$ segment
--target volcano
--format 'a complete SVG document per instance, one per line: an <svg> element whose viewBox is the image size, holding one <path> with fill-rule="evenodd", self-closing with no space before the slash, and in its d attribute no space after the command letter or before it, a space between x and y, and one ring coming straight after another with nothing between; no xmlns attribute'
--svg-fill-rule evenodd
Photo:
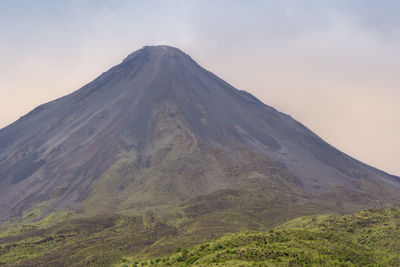
<svg viewBox="0 0 400 267"><path fill-rule="evenodd" d="M94 215L111 212L142 211L169 207L183 203L199 214L229 208L233 204L228 199L246 196L237 207L243 211L252 203L250 210L259 213L274 205L284 209L317 206L318 210L351 211L367 207L388 206L400 203L400 179L363 163L337 150L293 118L263 103L247 92L236 89L199 65L188 55L176 48L165 46L146 46L130 55L117 65L77 91L36 108L10 125L0 130L0 222L23 216L26 212L39 208L43 217L53 212L71 210L79 214ZM197 204L206 202L202 207Z"/></svg>

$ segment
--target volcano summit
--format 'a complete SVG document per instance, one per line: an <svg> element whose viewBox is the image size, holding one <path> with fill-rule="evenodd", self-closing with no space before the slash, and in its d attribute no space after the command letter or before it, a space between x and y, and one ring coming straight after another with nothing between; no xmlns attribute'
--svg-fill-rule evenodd
<svg viewBox="0 0 400 267"><path fill-rule="evenodd" d="M70 210L81 216L92 216L105 213L122 212L138 213L153 210L168 220L172 215L167 212L171 207L183 207L183 212L191 218L215 212L230 210L240 213L246 212L248 221L254 220L261 224L267 224L279 217L283 219L298 214L328 211L347 212L367 207L388 206L400 203L400 179L362 163L337 150L294 119L266 105L247 92L238 90L200 66L188 55L176 48L165 46L147 46L129 55L119 64L75 92L40 106L10 125L0 130L0 223L23 215L40 208L39 220L54 212Z"/></svg>

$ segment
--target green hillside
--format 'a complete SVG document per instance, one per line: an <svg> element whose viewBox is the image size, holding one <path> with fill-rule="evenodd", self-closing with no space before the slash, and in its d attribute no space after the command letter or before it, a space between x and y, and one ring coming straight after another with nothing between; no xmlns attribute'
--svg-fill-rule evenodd
<svg viewBox="0 0 400 267"><path fill-rule="evenodd" d="M208 242L194 248L188 249L178 247L174 253L166 257L153 259L145 261L138 261L133 258L122 258L120 266L144 266L148 265L165 266L302 266L400 266L400 209L395 207L390 209L371 209L344 216L327 215L304 217L298 218L267 232L244 232L227 235L214 241Z"/></svg>
<svg viewBox="0 0 400 267"><path fill-rule="evenodd" d="M290 204L280 202L275 198L267 195L244 191L224 190L216 193L183 202L176 206L123 215L113 214L105 214L92 217L88 217L84 214L64 213L52 213L48 216L41 219L42 211L38 208L24 215L22 221L11 221L0 228L0 264L23 266L46 266L51 265L64 266L108 266L112 263L119 262L122 256L129 255L135 255L143 259L168 255L178 247L192 247L208 241L217 239L225 234L247 230L260 231L265 231L274 226L296 217L322 212L322 207L291 204L291 208L286 207Z"/></svg>
<svg viewBox="0 0 400 267"><path fill-rule="evenodd" d="M324 215L299 217L275 227L259 226L260 221L251 222L248 216L241 215L233 209L215 210L203 214L199 210L199 206L195 209L189 204L181 208L182 217L173 221L166 222L150 211L142 215L105 215L88 218L76 218L64 220L51 226L47 219L27 227L14 228L0 234L0 266L13 266L151 266L273 266L400 266L400 208L380 209L371 209L347 215Z"/></svg>

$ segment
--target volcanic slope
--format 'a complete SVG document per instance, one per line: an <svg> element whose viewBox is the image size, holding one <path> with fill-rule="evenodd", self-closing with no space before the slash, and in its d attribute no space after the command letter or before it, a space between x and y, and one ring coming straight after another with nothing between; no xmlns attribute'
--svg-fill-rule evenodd
<svg viewBox="0 0 400 267"><path fill-rule="evenodd" d="M233 208L261 213L273 204L280 208L316 206L316 210L351 211L363 208L398 204L400 199L400 179L362 163L337 150L294 119L264 104L247 92L236 89L199 65L189 56L178 49L166 46L147 46L126 57L122 63L112 68L85 86L71 94L40 106L10 125L0 130L0 222L31 214L39 219L55 211L73 211L78 214L91 215L122 211L144 211L150 209L167 211L168 207L183 206L186 213L206 214L212 211Z"/></svg>

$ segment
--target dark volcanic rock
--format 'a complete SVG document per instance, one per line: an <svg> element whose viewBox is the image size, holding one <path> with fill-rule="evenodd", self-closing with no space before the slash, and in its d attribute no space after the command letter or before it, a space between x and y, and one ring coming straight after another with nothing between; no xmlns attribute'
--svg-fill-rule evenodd
<svg viewBox="0 0 400 267"><path fill-rule="evenodd" d="M49 205L48 212L59 209L76 209L91 213L158 205L191 198L227 189L243 189L260 190L277 198L292 199L296 202L315 202L334 206L338 209L355 208L399 203L400 183L398 178L361 163L332 147L301 124L290 117L264 104L250 94L236 89L201 67L187 55L178 49L166 46L149 46L132 53L122 62L76 92L38 107L12 124L0 130L0 221L4 221L44 202Z"/></svg>

